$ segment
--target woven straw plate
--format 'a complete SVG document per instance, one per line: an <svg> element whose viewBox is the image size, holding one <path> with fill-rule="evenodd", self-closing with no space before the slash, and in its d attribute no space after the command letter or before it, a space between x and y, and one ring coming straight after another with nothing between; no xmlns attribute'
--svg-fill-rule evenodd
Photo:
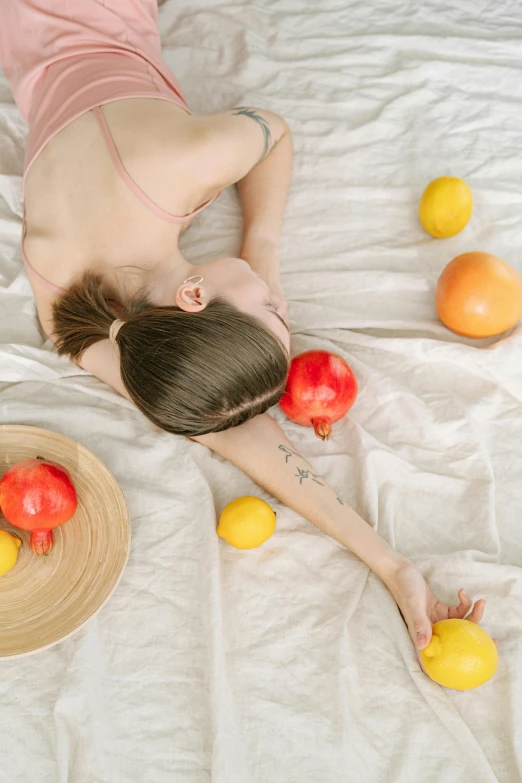
<svg viewBox="0 0 522 783"><path fill-rule="evenodd" d="M39 456L58 462L70 472L78 497L78 508L72 520L54 530L54 548L48 556L37 556L29 548L29 532L11 527L0 512L0 528L16 533L23 541L17 563L11 571L0 577L0 658L22 656L53 645L67 637L84 625L107 601L120 579L128 557L130 542L130 523L123 494L110 472L89 450L72 440L54 432L29 426L0 425L0 477L16 462Z"/></svg>

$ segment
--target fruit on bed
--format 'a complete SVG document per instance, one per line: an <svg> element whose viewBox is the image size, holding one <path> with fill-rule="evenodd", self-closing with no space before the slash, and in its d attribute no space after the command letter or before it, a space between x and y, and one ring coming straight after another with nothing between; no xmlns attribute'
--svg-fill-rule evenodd
<svg viewBox="0 0 522 783"><path fill-rule="evenodd" d="M292 360L285 392L280 402L280 406L284 412L292 421L305 426L313 427L316 435L323 440L329 440L332 430L331 425L343 417L354 403L358 390L357 380L349 365L338 355L321 350L313 350L298 355Z"/></svg>
<svg viewBox="0 0 522 783"><path fill-rule="evenodd" d="M436 623L433 627L433 636L427 647L421 651L422 664L428 676L441 686L457 690L469 690L480 686L493 677L498 667L498 655L496 646L492 638L478 624L462 619L447 619Z"/></svg>
<svg viewBox="0 0 522 783"><path fill-rule="evenodd" d="M437 312L442 322L450 329L460 335L477 338L498 335L515 325L522 315L522 276L505 262L493 255L482 252L468 252L456 257L445 267L438 281L435 300Z"/></svg>
<svg viewBox="0 0 522 783"><path fill-rule="evenodd" d="M17 537L4 530L0 530L0 577L7 573L13 568L17 561L20 547L22 543L20 538Z"/></svg>
<svg viewBox="0 0 522 783"><path fill-rule="evenodd" d="M460 178L444 176L431 181L426 188L421 198L419 206L419 217L424 229L435 238L446 238L456 235L465 228L472 214L473 208L473 199L471 190L467 184Z"/></svg>
<svg viewBox="0 0 522 783"><path fill-rule="evenodd" d="M252 496L244 496L229 503L222 511L217 528L218 535L237 549L251 549L259 546L271 537L276 527L276 514L266 502L259 498Z"/></svg>
<svg viewBox="0 0 522 783"><path fill-rule="evenodd" d="M28 459L13 466L7 471L0 482L0 507L7 521L15 527L31 531L30 542L31 549L38 555L46 555L52 550L54 543L52 529L72 519L77 507L77 495L69 473L65 468L58 464L39 457L35 459Z"/></svg>

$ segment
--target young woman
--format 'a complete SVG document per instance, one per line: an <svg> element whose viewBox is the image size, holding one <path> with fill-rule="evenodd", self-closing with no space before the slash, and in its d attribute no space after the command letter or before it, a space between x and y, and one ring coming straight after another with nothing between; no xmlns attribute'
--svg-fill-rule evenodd
<svg viewBox="0 0 522 783"><path fill-rule="evenodd" d="M394 550L316 474L266 412L283 394L289 359L289 336L285 302L280 284L278 244L291 170L292 142L287 123L275 113L252 107L240 107L209 116L192 116L176 80L161 58L155 0L91 0L72 4L69 0L3 0L0 10L0 59L19 107L29 123L24 178L25 211L21 246L42 326L60 351L131 399L152 422L170 432L194 438L234 463L267 491L354 552L384 581L396 600L418 651L430 641L432 622L448 617L464 617L473 605L462 589L458 608L437 601L418 569ZM238 185L244 220L241 258L218 258L196 267L184 258L178 247L179 236L196 215L233 183ZM480 621L485 601L478 601L467 619Z"/></svg>

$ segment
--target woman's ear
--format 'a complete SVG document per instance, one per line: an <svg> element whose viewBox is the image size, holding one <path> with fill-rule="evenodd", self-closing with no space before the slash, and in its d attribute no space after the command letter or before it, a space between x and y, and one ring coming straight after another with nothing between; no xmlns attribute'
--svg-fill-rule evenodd
<svg viewBox="0 0 522 783"><path fill-rule="evenodd" d="M175 296L175 304L183 310L187 312L199 312L205 309L208 303L208 299L206 292L201 283L195 284L191 282L184 282L178 289Z"/></svg>

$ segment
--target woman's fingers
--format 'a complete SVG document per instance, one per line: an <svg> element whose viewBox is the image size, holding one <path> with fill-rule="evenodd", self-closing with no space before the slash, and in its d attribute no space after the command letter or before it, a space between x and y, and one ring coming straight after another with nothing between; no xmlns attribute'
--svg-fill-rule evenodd
<svg viewBox="0 0 522 783"><path fill-rule="evenodd" d="M413 626L413 633L410 628L410 635L415 644L415 648L419 651L425 648L429 644L432 634L430 622L425 622L417 621Z"/></svg>
<svg viewBox="0 0 522 783"><path fill-rule="evenodd" d="M447 606L446 604L438 603L435 606L435 611L433 615L434 621L447 618L450 619L466 619L475 623L479 623L483 616L486 603L484 599L481 599L474 604L472 600L465 589L461 589L458 594L460 602L458 606Z"/></svg>
<svg viewBox="0 0 522 783"><path fill-rule="evenodd" d="M484 599L480 599L480 600L476 602L471 613L465 618L472 622L476 623L480 623L481 620L484 613L486 602Z"/></svg>
<svg viewBox="0 0 522 783"><path fill-rule="evenodd" d="M471 608L473 604L471 599L465 590L461 589L458 594L459 599L460 603L457 607L448 607L448 611L447 616L450 619L463 619Z"/></svg>
<svg viewBox="0 0 522 783"><path fill-rule="evenodd" d="M466 619L475 623L479 623L483 615L486 603L484 599L481 599L473 605L473 601L465 590L461 589L458 594L460 602L457 607L448 607L448 613L447 615L449 619Z"/></svg>
<svg viewBox="0 0 522 783"><path fill-rule="evenodd" d="M418 607L410 606L406 620L409 632L416 649L420 651L428 645L432 635L432 625L421 603Z"/></svg>

